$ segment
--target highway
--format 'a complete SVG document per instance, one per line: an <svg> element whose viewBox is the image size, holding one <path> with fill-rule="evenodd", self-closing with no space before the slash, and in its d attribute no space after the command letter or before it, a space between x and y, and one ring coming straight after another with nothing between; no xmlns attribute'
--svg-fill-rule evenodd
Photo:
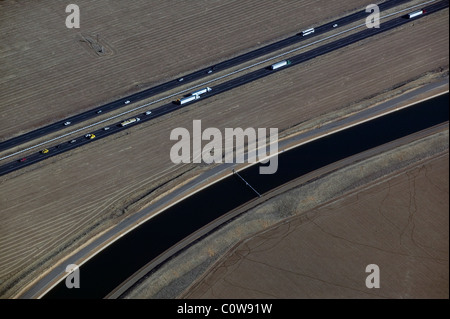
<svg viewBox="0 0 450 319"><path fill-rule="evenodd" d="M116 228L104 234L65 261L20 298L38 298L50 288L47 298L102 298L114 290L108 297L116 298L140 278L182 249L211 231L216 227L243 212L242 207L252 201L254 205L270 197L269 193L290 182L307 175L313 178L318 176L315 172L322 169L329 172L341 167L386 151L392 148L448 128L448 94L441 94L425 102L404 105L405 100L414 99L415 95L436 88L434 83L425 88L417 89L396 99L385 102L366 112L363 119L359 113L343 119L339 124L331 123L294 137L299 143L287 140L280 144L279 160L280 164L277 173L272 175L262 175L258 173L259 165L250 165L239 170L240 174L263 194L263 198L259 198L231 173L234 164L225 163L215 169L214 173L208 171L197 179L201 183L221 170L229 171L229 175L212 182L198 192L193 192L196 182L192 181L176 191L182 198L171 203L155 203L125 220ZM64 264L74 263L80 266L84 284L81 289L68 290L62 281L52 288L65 273ZM166 234L170 224L171 234ZM311 179L302 179L304 183Z"/></svg>
<svg viewBox="0 0 450 319"><path fill-rule="evenodd" d="M315 28L314 33L305 37L297 34L255 50L186 75L179 78L142 91L134 94L98 107L56 122L2 142L0 144L0 151L6 150L13 147L63 129L68 127L124 107L137 102L144 100L161 93L178 87L187 83L195 81L254 59L306 40L311 38L342 27L367 17L369 14L364 10L355 13L320 26ZM412 0L389 0L379 5L381 12L411 1ZM69 125L63 125L70 121Z"/></svg>
<svg viewBox="0 0 450 319"><path fill-rule="evenodd" d="M163 213L165 210L182 201L189 196L192 196L194 189L202 189L206 188L205 181L208 181L208 187L211 183L222 181L218 178L224 172L231 174L231 170L236 167L232 164L224 163L211 170L209 170L195 179L182 186L167 196L146 208L131 216L109 231L101 236L69 258L66 263L74 263L80 265L84 265L80 260L86 261L87 258L92 257L93 252L97 252L100 248L104 248L105 244L113 242L117 238L119 234L123 235L134 230L134 228L152 218L157 213ZM417 89L398 97L336 122L333 122L295 136L288 140L280 141L279 148L280 152L284 152L313 141L323 136L331 135L338 132L343 128L347 128L366 121L378 118L402 108L408 108L410 104L403 105L409 101L414 101L415 97L425 93L434 91L438 88L444 86L448 83L448 79L442 83L430 84ZM65 273L65 264L60 264L40 280L21 296L21 298L39 298L56 282L63 279L61 278ZM171 256L174 253L167 251L151 263L144 268L143 272L145 273ZM183 241L184 245L177 244L177 248L181 249L190 243L187 238ZM126 288L136 281L131 282L127 281ZM143 276L135 275L136 280ZM194 242L198 237L193 237ZM195 235L201 236L201 232Z"/></svg>
<svg viewBox="0 0 450 319"><path fill-rule="evenodd" d="M140 121L123 127L120 124L123 120L108 126L109 130L99 129L92 132L96 137L93 139L87 139L84 135L76 137L55 146L48 148L49 152L45 154L38 152L32 154L24 158L10 162L0 166L0 176L22 168L45 159L97 140L156 118L192 104L198 102L243 85L270 75L288 68L294 67L307 61L357 42L383 32L387 31L414 20L419 19L425 15L421 15L412 19L408 19L403 16L382 22L380 28L365 29L341 39L323 45L319 47L303 53L290 57L291 64L275 70L265 67L212 87L212 91L201 95L201 98L192 102L182 105L178 105L171 103L166 104L152 110L150 116L143 113L135 116L140 118ZM425 7L426 13L428 15L448 7L449 1L440 1Z"/></svg>

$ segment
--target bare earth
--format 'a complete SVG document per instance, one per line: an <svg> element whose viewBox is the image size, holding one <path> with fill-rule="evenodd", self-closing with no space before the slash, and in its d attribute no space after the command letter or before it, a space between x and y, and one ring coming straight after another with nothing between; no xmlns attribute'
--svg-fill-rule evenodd
<svg viewBox="0 0 450 319"><path fill-rule="evenodd" d="M285 185L271 197L266 194L266 200L243 208L241 215L177 254L155 271L146 276L122 297L129 298L357 298L378 297L401 298L446 298L448 291L448 125L439 128L430 135L410 136L378 148L376 155L358 155L359 161L338 164L309 176L305 176ZM365 266L374 263L381 267L381 289L374 292L365 287ZM394 279L393 272L401 273L401 262L407 263L410 277L405 283L402 276ZM430 273L422 270L425 264ZM416 288L413 293L409 284Z"/></svg>
<svg viewBox="0 0 450 319"><path fill-rule="evenodd" d="M254 0L225 2L205 0L196 0L195 5L189 0L161 0L151 1L137 0L124 2L101 0L96 1L80 0L76 2L80 9L80 29L68 29L65 25L66 16L65 7L68 3L55 0L25 3L10 0L0 2L0 75L0 141L7 138L111 101L220 61L224 59L263 45L290 34L294 34L316 23L374 3L368 0L328 1L262 1ZM104 47L105 55L97 55L89 44L89 40L95 44Z"/></svg>
<svg viewBox="0 0 450 319"><path fill-rule="evenodd" d="M169 140L170 132L175 127L192 128L192 119L202 119L202 127L278 127L280 134L306 129L376 103L413 87L432 81L448 71L448 9L398 29L314 60L308 63L202 102L176 113L56 157L0 178L0 297L12 297L27 283L94 236L99 234L147 204L159 195L208 167L191 165L174 166L168 156L173 143ZM117 21L126 10L117 3L102 7L103 1L87 6L80 31L66 29L64 9L59 2L47 9L34 2L27 6L27 14L20 2L4 1L0 5L0 58L8 63L0 64L0 136L7 137L58 118L138 90L179 74L180 67L187 71L261 45L302 28L364 5L367 1L345 1L346 9L334 10L342 5L340 1L326 1L326 10L304 11L312 2L291 0L278 5L268 1L231 2L228 8L219 2L205 1L205 11L190 9L187 1L170 1L152 2L151 11L148 2L132 2L129 19ZM78 37L80 32L100 34L112 51L112 55L98 57L83 46ZM177 176L181 177L159 189L158 187ZM150 16L144 25L141 21L146 11ZM198 37L200 26L206 33L202 39ZM234 20L220 18L226 12ZM255 20L259 23L251 28L247 27ZM161 29L169 20L172 26ZM47 79L43 88L39 79ZM67 81L61 80L61 75L67 76ZM284 19L273 19L282 14ZM54 54L55 60L47 59ZM37 19L45 14L46 19Z"/></svg>
<svg viewBox="0 0 450 319"><path fill-rule="evenodd" d="M331 203L289 220L242 243L226 256L200 281L185 294L185 298L449 298L449 216L448 212L449 172L449 156L447 152L429 160L416 163L407 169L385 177L382 180ZM367 289L366 284L366 265L375 264L380 267L380 289Z"/></svg>

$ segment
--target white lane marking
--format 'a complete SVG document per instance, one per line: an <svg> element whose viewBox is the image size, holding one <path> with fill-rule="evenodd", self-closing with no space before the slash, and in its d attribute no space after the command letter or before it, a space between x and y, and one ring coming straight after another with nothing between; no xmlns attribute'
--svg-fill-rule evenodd
<svg viewBox="0 0 450 319"><path fill-rule="evenodd" d="M0 158L1 161L8 158L36 148L71 135L95 126L97 126L105 122L112 120L140 109L144 108L172 97L181 95L181 94L197 88L217 81L235 74L239 73L256 66L263 64L308 47L354 30L367 25L364 23L356 26L321 39L299 47L265 60L261 61L219 77L202 83L189 88L148 103L130 110L89 125L84 127L62 135L11 154ZM390 14L380 17L381 20L400 13L431 3L438 1L439 0L432 0L430 1L424 2Z"/></svg>

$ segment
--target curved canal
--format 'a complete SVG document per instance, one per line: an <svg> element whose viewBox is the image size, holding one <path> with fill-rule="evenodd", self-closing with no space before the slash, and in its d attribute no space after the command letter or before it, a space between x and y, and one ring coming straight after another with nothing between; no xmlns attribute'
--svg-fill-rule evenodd
<svg viewBox="0 0 450 319"><path fill-rule="evenodd" d="M233 175L193 195L151 219L115 242L80 267L80 289L67 289L63 280L43 297L45 298L103 298L142 267L175 244L212 221L254 198L256 194L237 177ZM448 121L449 117L448 93L432 99L300 146L279 155L278 170L274 175L259 175L259 164L238 173L262 194L305 174L345 158L441 123Z"/></svg>

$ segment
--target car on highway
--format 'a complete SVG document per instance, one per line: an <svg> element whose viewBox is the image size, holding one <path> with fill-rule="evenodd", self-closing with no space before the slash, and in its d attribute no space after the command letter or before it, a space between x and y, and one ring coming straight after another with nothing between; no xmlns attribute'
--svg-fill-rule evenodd
<svg viewBox="0 0 450 319"><path fill-rule="evenodd" d="M70 125L72 123L69 121L67 121L63 124L66 126Z"/></svg>
<svg viewBox="0 0 450 319"><path fill-rule="evenodd" d="M151 111L146 111L145 114L147 115L149 115L153 112Z"/></svg>
<svg viewBox="0 0 450 319"><path fill-rule="evenodd" d="M102 110L98 110L96 113L98 114L102 113Z"/></svg>
<svg viewBox="0 0 450 319"><path fill-rule="evenodd" d="M123 103L125 104L129 104L131 102L128 100Z"/></svg>
<svg viewBox="0 0 450 319"><path fill-rule="evenodd" d="M85 137L89 139L94 139L96 136L94 134L88 133L90 134L86 134Z"/></svg>
<svg viewBox="0 0 450 319"><path fill-rule="evenodd" d="M338 24L334 24L333 27L334 28L338 27Z"/></svg>
<svg viewBox="0 0 450 319"><path fill-rule="evenodd" d="M49 153L49 150L48 149L44 149L40 152L43 154L45 154Z"/></svg>
<svg viewBox="0 0 450 319"><path fill-rule="evenodd" d="M69 143L73 144L74 143L78 140L74 139L69 142Z"/></svg>
<svg viewBox="0 0 450 319"><path fill-rule="evenodd" d="M27 158L23 158L18 160L20 162L24 162L28 159Z"/></svg>
<svg viewBox="0 0 450 319"><path fill-rule="evenodd" d="M104 127L103 130L106 131L110 129L110 127Z"/></svg>

